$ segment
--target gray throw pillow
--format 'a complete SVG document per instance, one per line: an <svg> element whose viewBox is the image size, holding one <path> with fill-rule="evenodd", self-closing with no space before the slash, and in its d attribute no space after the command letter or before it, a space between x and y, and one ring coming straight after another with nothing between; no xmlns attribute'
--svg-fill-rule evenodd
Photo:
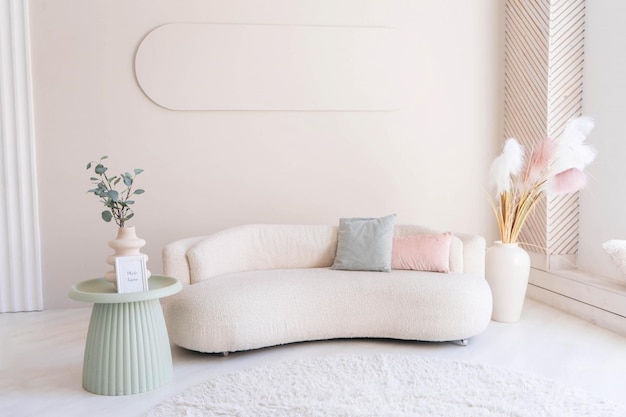
<svg viewBox="0 0 626 417"><path fill-rule="evenodd" d="M391 268L392 249L394 232L395 214L380 218L342 218L339 222L337 252L332 269L343 270L360 270L389 272Z"/></svg>

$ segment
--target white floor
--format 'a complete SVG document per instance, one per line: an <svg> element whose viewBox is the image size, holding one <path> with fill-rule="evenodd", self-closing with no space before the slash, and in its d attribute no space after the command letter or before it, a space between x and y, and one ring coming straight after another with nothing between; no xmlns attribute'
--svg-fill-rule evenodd
<svg viewBox="0 0 626 417"><path fill-rule="evenodd" d="M83 349L91 309L54 310L35 313L0 314L0 416L141 416L153 406L186 388L222 374L270 362L336 354L364 354L381 352L427 356L467 361L536 374L593 392L606 398L626 405L626 338L595 326L528 298L522 320L515 324L492 323L484 333L472 339L466 348L448 342L443 344L381 340L341 340L303 343L235 354L226 357L194 353L173 346L174 377L171 383L152 392L130 396L112 397L94 395L82 390L81 383Z"/></svg>

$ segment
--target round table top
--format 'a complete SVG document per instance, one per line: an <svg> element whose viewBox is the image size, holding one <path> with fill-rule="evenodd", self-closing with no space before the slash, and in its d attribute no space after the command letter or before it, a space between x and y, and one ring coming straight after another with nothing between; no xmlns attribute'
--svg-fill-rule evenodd
<svg viewBox="0 0 626 417"><path fill-rule="evenodd" d="M98 303L124 303L151 300L166 297L178 293L182 288L182 284L174 278L166 276L152 275L148 280L149 291L129 293L118 293L115 286L110 282L102 278L94 279L83 281L73 286L70 290L68 295L72 299L79 301Z"/></svg>

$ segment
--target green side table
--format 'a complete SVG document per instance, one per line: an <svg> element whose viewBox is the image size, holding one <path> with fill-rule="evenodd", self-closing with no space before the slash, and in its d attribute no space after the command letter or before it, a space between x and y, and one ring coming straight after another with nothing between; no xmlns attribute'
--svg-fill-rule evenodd
<svg viewBox="0 0 626 417"><path fill-rule="evenodd" d="M175 294L182 289L181 283L174 278L164 276L154 275L149 279L149 290L144 292L130 293L117 293L113 284L101 278L84 281L72 287L68 296L74 300L94 303L86 341L83 369L83 386L86 391L102 395L124 395L141 393L155 389L170 381L172 377L172 360L169 339L159 299Z"/></svg>

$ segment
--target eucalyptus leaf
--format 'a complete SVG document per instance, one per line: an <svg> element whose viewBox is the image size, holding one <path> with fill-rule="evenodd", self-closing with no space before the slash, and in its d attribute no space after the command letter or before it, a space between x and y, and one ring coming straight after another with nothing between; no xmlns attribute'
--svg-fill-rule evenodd
<svg viewBox="0 0 626 417"><path fill-rule="evenodd" d="M98 164L95 168L95 172L98 174L104 174L107 170L109 168L104 167L102 164Z"/></svg>
<svg viewBox="0 0 626 417"><path fill-rule="evenodd" d="M136 175L137 175L143 172L145 170L141 169L134 169L135 176Z"/></svg>
<svg viewBox="0 0 626 417"><path fill-rule="evenodd" d="M143 194L145 191L142 189L138 189L134 191L133 194Z"/></svg>
<svg viewBox="0 0 626 417"><path fill-rule="evenodd" d="M110 222L112 220L113 216L111 212L107 210L106 210L101 213L101 215L102 219L106 222Z"/></svg>
<svg viewBox="0 0 626 417"><path fill-rule="evenodd" d="M87 171L88 170L91 168L92 164L92 162L89 162L86 167Z"/></svg>
<svg viewBox="0 0 626 417"><path fill-rule="evenodd" d="M115 190L110 190L106 192L106 195L112 200L116 202L119 200L119 193Z"/></svg>

